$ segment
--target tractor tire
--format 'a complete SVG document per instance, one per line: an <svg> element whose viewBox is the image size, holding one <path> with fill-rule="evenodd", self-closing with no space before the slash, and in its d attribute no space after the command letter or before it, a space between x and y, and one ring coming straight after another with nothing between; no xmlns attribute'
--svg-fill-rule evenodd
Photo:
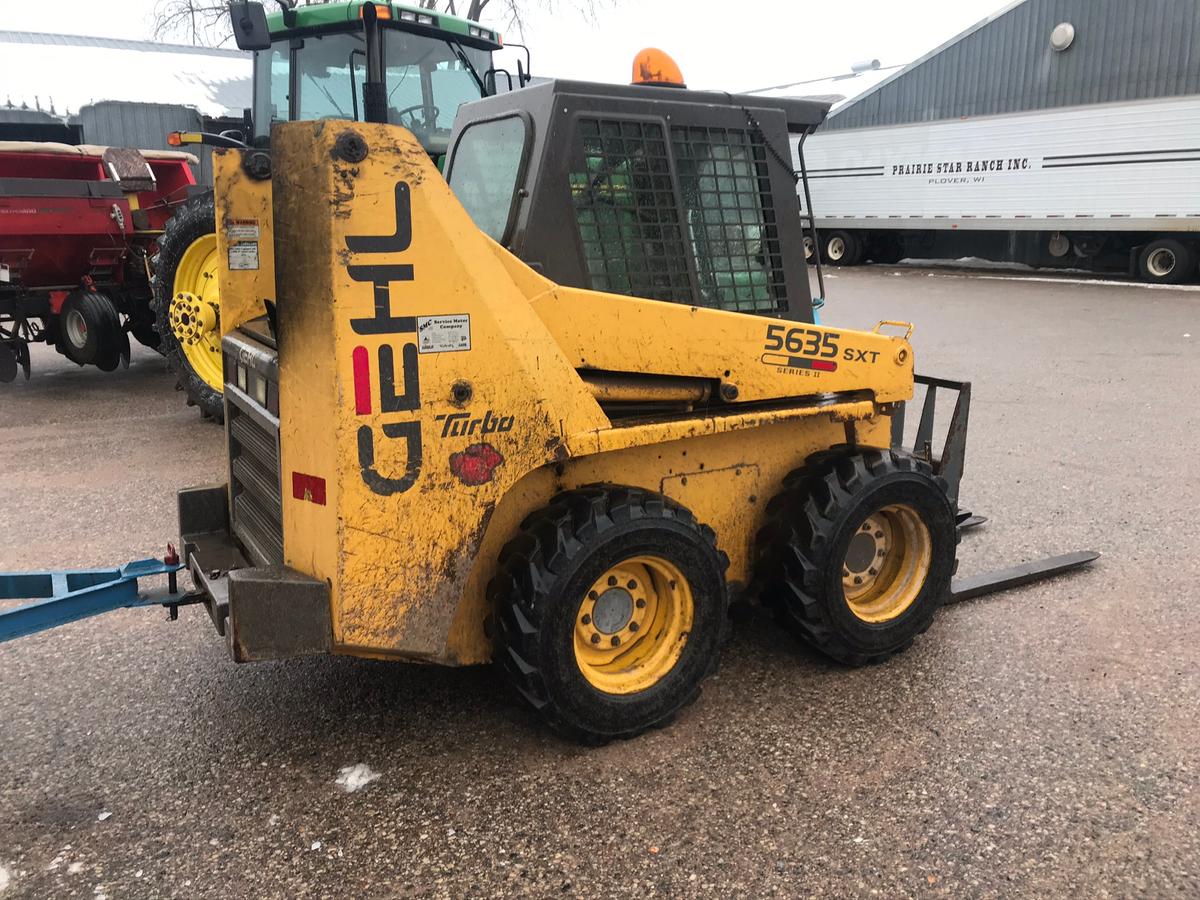
<svg viewBox="0 0 1200 900"><path fill-rule="evenodd" d="M799 638L834 660L852 666L878 662L907 648L929 625L947 593L954 570L958 536L953 507L940 480L934 477L928 464L896 450L844 451L818 454L785 479L784 490L768 504L768 521L759 535L758 579L764 604L773 607L779 620Z"/></svg>
<svg viewBox="0 0 1200 900"><path fill-rule="evenodd" d="M728 614L727 557L716 546L714 533L683 507L657 493L602 484L562 494L522 523L520 534L500 553L498 572L487 588L492 611L487 628L494 641L494 658L518 693L563 737L590 745L628 738L664 724L699 695L703 679L716 669Z"/></svg>
<svg viewBox="0 0 1200 900"><path fill-rule="evenodd" d="M1153 241L1143 248L1139 255L1138 266L1142 280L1154 284L1182 284L1191 279L1197 272L1197 257L1193 251L1177 240L1164 238Z"/></svg>
<svg viewBox="0 0 1200 900"><path fill-rule="evenodd" d="M860 240L855 234L839 230L831 232L824 236L822 256L825 263L836 266L855 266L861 261L862 251L862 245Z"/></svg>
<svg viewBox="0 0 1200 900"><path fill-rule="evenodd" d="M106 371L112 371L119 362L123 333L118 313L111 300L105 295L97 292L78 290L70 293L64 301L59 313L59 349L66 357L80 366L94 364Z"/></svg>
<svg viewBox="0 0 1200 900"><path fill-rule="evenodd" d="M176 376L178 387L185 394L188 404L197 406L203 416L223 422L223 396L220 376L222 367L219 332L184 346L176 335L172 320L172 300L182 291L201 293L206 301L217 298L213 261L215 254L215 201L211 192L191 198L182 205L168 221L152 261L153 287L152 309L162 352Z"/></svg>

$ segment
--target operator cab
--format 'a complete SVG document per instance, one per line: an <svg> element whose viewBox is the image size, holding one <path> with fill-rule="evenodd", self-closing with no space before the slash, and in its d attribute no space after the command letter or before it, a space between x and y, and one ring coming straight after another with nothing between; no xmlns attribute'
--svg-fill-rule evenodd
<svg viewBox="0 0 1200 900"><path fill-rule="evenodd" d="M793 135L802 139L823 121L830 105L819 101L687 90L648 66L649 74L638 84L622 86L559 79L469 103L459 109L444 169L447 181L479 229L558 284L684 304L813 322L813 301L803 249L804 228L791 156Z"/></svg>

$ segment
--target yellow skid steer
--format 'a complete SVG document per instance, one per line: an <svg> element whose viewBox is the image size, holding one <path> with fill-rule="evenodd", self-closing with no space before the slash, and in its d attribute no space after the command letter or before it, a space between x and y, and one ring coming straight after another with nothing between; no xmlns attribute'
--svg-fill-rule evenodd
<svg viewBox="0 0 1200 900"><path fill-rule="evenodd" d="M413 134L399 126L334 121L282 123L272 133L271 172L246 173L239 150L217 154L217 223L255 223L262 269L222 265L221 297L265 313L225 335L223 343L229 482L179 494L182 549L196 592L174 602L203 602L238 662L324 652L455 665L497 662L519 693L560 733L587 743L628 737L665 722L696 695L720 654L730 596L754 588L799 637L845 665L878 661L910 645L952 593L969 395L967 385L929 378L915 448L902 451L903 412L916 384L909 326L884 323L871 333L814 325L787 140L819 124L823 105L677 89L558 81L465 105L455 125L444 178ZM970 583L959 595L1007 586L1087 561L1080 554ZM936 392L958 395L946 438L933 441Z"/></svg>

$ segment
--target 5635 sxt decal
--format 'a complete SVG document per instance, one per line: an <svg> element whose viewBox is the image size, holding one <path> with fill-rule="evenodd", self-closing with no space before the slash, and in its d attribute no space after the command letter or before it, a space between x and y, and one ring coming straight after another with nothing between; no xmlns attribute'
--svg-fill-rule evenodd
<svg viewBox="0 0 1200 900"><path fill-rule="evenodd" d="M849 362L876 362L879 351L868 351L841 345L841 333L824 331L802 326L791 326L781 323L767 325L762 363L797 375L813 375L824 372L835 372L838 367L838 360Z"/></svg>

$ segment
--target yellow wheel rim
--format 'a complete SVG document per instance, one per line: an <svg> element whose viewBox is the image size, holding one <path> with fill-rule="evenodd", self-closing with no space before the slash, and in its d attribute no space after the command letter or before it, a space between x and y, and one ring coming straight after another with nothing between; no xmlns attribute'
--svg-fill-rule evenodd
<svg viewBox="0 0 1200 900"><path fill-rule="evenodd" d="M692 628L694 616L694 602L690 584L674 564L658 556L638 556L610 567L587 591L577 610L574 643L576 662L585 679L595 688L609 694L631 694L651 687L665 677L678 662Z"/></svg>
<svg viewBox="0 0 1200 900"><path fill-rule="evenodd" d="M925 583L932 561L932 543L929 530L917 512L910 506L898 504L885 507L867 517L850 540L843 564L843 588L846 601L854 615L865 622L878 623L890 621L902 615L916 599Z"/></svg>
<svg viewBox="0 0 1200 900"><path fill-rule="evenodd" d="M185 251L176 269L169 315L173 333L179 343L185 358L195 373L214 390L221 391L223 387L223 371L220 335L218 273L219 263L216 234L208 234L197 239Z"/></svg>

